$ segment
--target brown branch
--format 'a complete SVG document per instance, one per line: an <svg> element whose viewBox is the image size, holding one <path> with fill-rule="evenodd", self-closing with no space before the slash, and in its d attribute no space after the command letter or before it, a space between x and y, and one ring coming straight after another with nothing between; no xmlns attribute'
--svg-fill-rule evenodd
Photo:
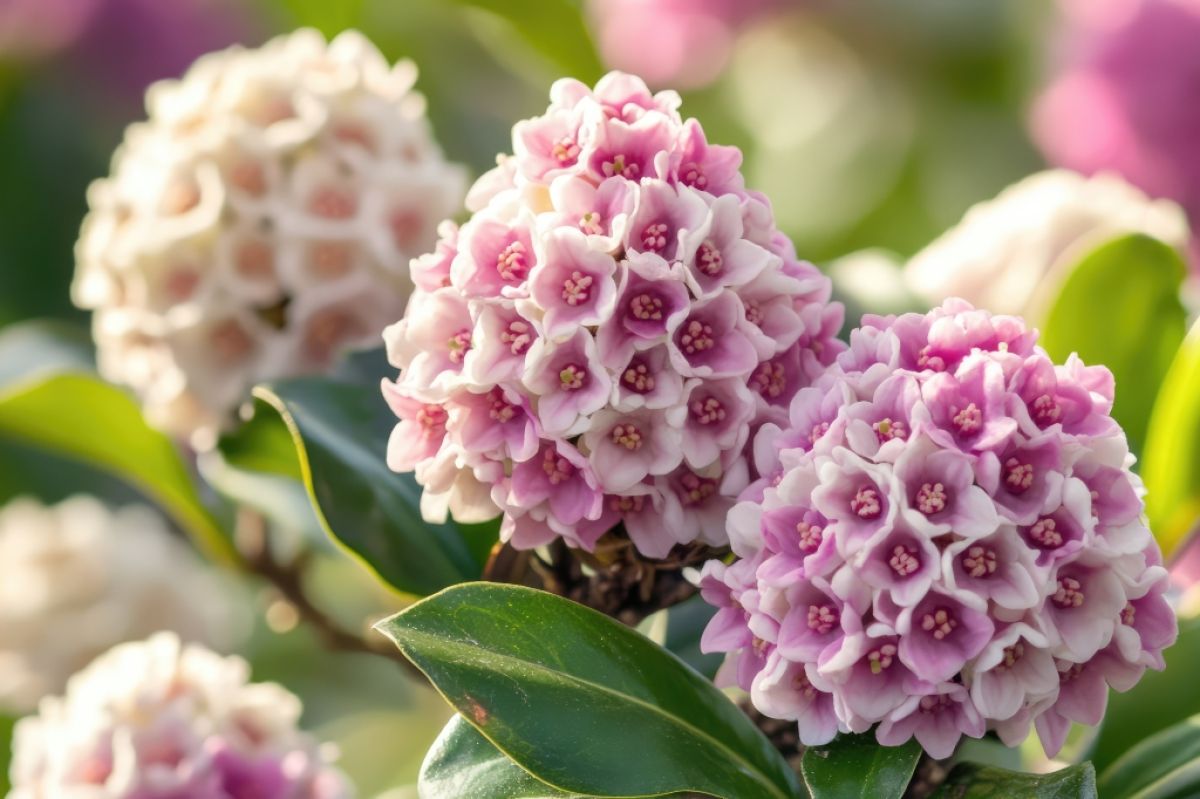
<svg viewBox="0 0 1200 799"><path fill-rule="evenodd" d="M323 645L333 651L370 654L387 658L402 665L411 674L424 681L424 675L396 648L381 637L373 638L347 630L312 601L303 584L309 557L305 552L286 564L277 560L270 548L268 531L265 519L255 511L243 508L238 511L236 529L236 545L245 568L271 585L316 635Z"/></svg>

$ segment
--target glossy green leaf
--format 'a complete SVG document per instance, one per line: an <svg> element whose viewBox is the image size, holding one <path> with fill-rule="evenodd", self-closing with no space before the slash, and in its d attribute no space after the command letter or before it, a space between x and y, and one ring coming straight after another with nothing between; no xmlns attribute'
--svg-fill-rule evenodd
<svg viewBox="0 0 1200 799"><path fill-rule="evenodd" d="M475 728L518 765L559 790L603 797L655 796L687 791L731 799L791 799L801 792L799 781L776 750L739 709L707 680L640 634L599 613L551 594L516 586L476 583L450 588L407 609L378 626Z"/></svg>
<svg viewBox="0 0 1200 799"><path fill-rule="evenodd" d="M450 720L429 751L421 768L418 786L421 799L459 799L466 796L475 799L579 799L581 795L560 791L538 780L515 764L459 714Z"/></svg>
<svg viewBox="0 0 1200 799"><path fill-rule="evenodd" d="M82 370L77 354L71 355L71 343L61 346L33 328L23 326L0 335L0 354L18 354L27 360L26 368L15 368L5 359L7 380L0 388L0 436L22 445L42 449L113 474L124 480L161 506L212 557L227 562L235 558L230 540L202 503L188 469L171 439L147 425L136 402L125 392Z"/></svg>
<svg viewBox="0 0 1200 799"><path fill-rule="evenodd" d="M387 584L402 592L423 596L455 583L478 579L496 533L487 525L463 526L425 523L419 512L420 488L410 475L396 475L386 466L386 443L394 421L377 388L313 378L300 378L255 388L255 396L278 412L290 433L305 486L320 521L327 532ZM261 457L263 468L286 471L277 455ZM240 445L234 448L243 464L249 461L248 450Z"/></svg>
<svg viewBox="0 0 1200 799"><path fill-rule="evenodd" d="M914 739L899 747L887 747L877 744L873 732L856 735L840 735L828 745L806 749L801 764L804 780L813 799L898 799L904 794L923 751Z"/></svg>
<svg viewBox="0 0 1200 799"><path fill-rule="evenodd" d="M1115 796L1140 799L1167 799L1200 795L1200 715L1196 715L1176 725L1143 740L1123 755L1100 775L1098 786L1104 796Z"/></svg>
<svg viewBox="0 0 1200 799"><path fill-rule="evenodd" d="M969 763L961 763L954 768L947 779L933 795L934 799L1053 799L1095 799L1097 795L1095 771L1091 763L1087 762L1062 769L1049 774L1029 774Z"/></svg>
<svg viewBox="0 0 1200 799"><path fill-rule="evenodd" d="M697 595L666 610L667 622L664 647L679 657L699 672L709 678L713 678L724 659L724 654L700 652L700 643L703 631L717 610Z"/></svg>
<svg viewBox="0 0 1200 799"><path fill-rule="evenodd" d="M1140 682L1127 693L1111 693L1103 724L1090 758L1101 774L1128 750L1163 729L1183 721L1200 710L1200 682L1195 675L1195 664L1200 662L1200 619L1181 620L1178 641L1164 652L1166 667L1163 671L1147 671Z"/></svg>
<svg viewBox="0 0 1200 799"><path fill-rule="evenodd" d="M1150 420L1142 461L1141 473L1147 487L1147 512L1152 528L1166 555L1171 554L1200 520L1200 377L1200 321L1192 329L1180 347L1162 383Z"/></svg>
<svg viewBox="0 0 1200 799"><path fill-rule="evenodd" d="M1113 371L1117 387L1113 414L1128 435L1133 452L1138 452L1145 441L1147 426L1158 388L1185 333L1187 314L1179 298L1180 286L1187 269L1179 254L1169 246L1143 235L1130 235L1105 244L1086 256L1070 273L1042 326L1041 343L1058 362L1075 352L1088 364L1103 364Z"/></svg>

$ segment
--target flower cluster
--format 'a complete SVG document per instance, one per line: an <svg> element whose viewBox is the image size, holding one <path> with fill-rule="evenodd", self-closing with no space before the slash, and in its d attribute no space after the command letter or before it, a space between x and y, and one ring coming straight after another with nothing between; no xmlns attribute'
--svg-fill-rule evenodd
<svg viewBox="0 0 1200 799"><path fill-rule="evenodd" d="M729 514L730 540L739 561L705 565L701 591L719 610L704 634L703 649L730 653L723 676L749 691L755 707L771 717L798 720L802 741L824 743L840 731L863 732L876 723L879 743L895 746L914 736L934 758L948 757L962 734L978 737L990 729L1013 746L1035 725L1047 752L1058 752L1071 721L1095 725L1104 713L1108 688L1128 690L1147 667L1162 668L1161 650L1176 637L1175 615L1163 596L1167 580L1157 545L1142 521L1141 490L1123 432L1109 415L1113 394L1112 375L1072 357L1064 366L1053 363L1020 319L975 310L959 299L925 314L867 318L819 385L797 392L786 429L763 428L754 447L759 476Z"/></svg>
<svg viewBox="0 0 1200 799"><path fill-rule="evenodd" d="M145 641L121 644L73 677L64 696L44 699L38 714L17 722L14 739L11 799L81 796L109 799L121 797L187 797L191 799L234 799L254 796L263 799L348 799L354 794L342 774L330 765L330 753L296 728L301 711L299 699L275 683L248 684L248 664L236 657L224 658L197 646L183 647L175 636L164 632Z"/></svg>
<svg viewBox="0 0 1200 799"><path fill-rule="evenodd" d="M391 68L374 46L354 32L344 33L328 44L312 30L274 39L259 50L232 49L202 57L181 80L156 83L148 93L149 120L131 126L114 158L111 176L93 184L77 252L76 303L95 311L94 330L102 373L137 390L152 422L203 447L228 420L256 381L325 370L340 349L370 343L402 310L409 294L408 261L434 244L437 222L460 203L464 182L460 169L445 162L428 129L422 99L411 91L416 69L406 61Z"/></svg>
<svg viewBox="0 0 1200 799"><path fill-rule="evenodd" d="M20 714L33 709L44 695L61 691L70 675L111 646L165 629L174 631L186 639L223 647L231 644L242 621L223 586L170 531L160 516L146 507L130 506L112 512L92 497L76 496L49 508L29 499L16 499L0 509L0 710Z"/></svg>
<svg viewBox="0 0 1200 799"><path fill-rule="evenodd" d="M474 216L459 229L447 226L435 252L412 261L415 290L404 319L385 331L390 360L403 374L383 390L400 421L389 443L389 464L397 471L416 470L426 517L477 521L503 514L502 536L520 548L540 545L561 536L574 546L588 548L620 522L643 554L662 558L676 542L725 542L724 516L746 481L745 450L753 427L784 416L792 395L815 378L840 350L841 306L829 303L830 283L814 266L796 259L789 240L776 229L766 198L743 187L738 149L709 144L696 120L681 120L675 92L650 93L638 78L611 72L593 90L572 79L555 83L548 113L514 126L514 154L480 179L467 197Z"/></svg>

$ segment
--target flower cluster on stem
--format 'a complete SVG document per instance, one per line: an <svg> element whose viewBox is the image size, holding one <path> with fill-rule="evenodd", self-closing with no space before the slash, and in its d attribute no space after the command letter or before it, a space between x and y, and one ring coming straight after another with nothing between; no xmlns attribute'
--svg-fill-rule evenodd
<svg viewBox="0 0 1200 799"><path fill-rule="evenodd" d="M1177 635L1159 549L1143 520L1142 491L1123 432L1110 416L1114 388L1111 372L1072 358L1055 365L1018 317L992 316L957 299L926 314L866 318L826 376L795 394L786 425L763 427L754 443L756 478L729 514L729 536L737 561L706 564L700 590L719 610L704 634L703 649L730 653L721 677L746 689L761 713L797 722L803 743L823 744L840 732L874 729L880 744L897 745L914 736L932 757L947 757L963 734L978 738L991 729L1013 746L1035 727L1048 754L1060 750L1071 722L1098 724L1110 689L1129 690L1147 668L1163 668L1161 652Z"/></svg>

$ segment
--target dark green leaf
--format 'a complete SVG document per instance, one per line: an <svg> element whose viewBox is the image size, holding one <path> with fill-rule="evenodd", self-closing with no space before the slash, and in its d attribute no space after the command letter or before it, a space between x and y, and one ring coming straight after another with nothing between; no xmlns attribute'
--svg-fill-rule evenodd
<svg viewBox="0 0 1200 799"><path fill-rule="evenodd" d="M492 744L483 735L457 714L448 723L429 751L420 771L418 788L421 799L459 799L464 796L473 799L580 799L581 795L562 792L538 780L518 766Z"/></svg>
<svg viewBox="0 0 1200 799"><path fill-rule="evenodd" d="M1087 762L1059 770L1049 774L1029 774L969 763L961 763L954 768L946 781L933 795L934 799L1048 799L1095 799L1097 793L1095 772L1091 763Z"/></svg>
<svg viewBox="0 0 1200 799"><path fill-rule="evenodd" d="M1198 321L1179 348L1163 381L1150 418L1142 461L1141 473L1147 485L1147 513L1151 526L1166 555L1170 555L1200 520L1200 429L1200 350L1200 323Z"/></svg>
<svg viewBox="0 0 1200 799"><path fill-rule="evenodd" d="M16 370L6 372L10 379L0 389L0 436L22 445L40 448L117 475L156 502L176 520L211 557L227 561L234 557L231 543L215 519L202 504L188 469L170 438L146 425L138 406L128 394L91 374L78 371L62 371L73 366L70 356L48 354L58 351L54 342L21 326L0 334L0 352L46 353L45 360L34 359L19 375Z"/></svg>
<svg viewBox="0 0 1200 799"><path fill-rule="evenodd" d="M1104 722L1090 759L1102 773L1129 749L1159 731L1182 721L1200 711L1200 681L1195 678L1194 665L1200 661L1200 619L1181 620L1179 637L1175 644L1164 652L1166 667L1162 672L1148 671L1136 687L1125 694L1111 694Z"/></svg>
<svg viewBox="0 0 1200 799"><path fill-rule="evenodd" d="M1185 333L1187 314L1179 298L1180 286L1187 269L1179 254L1169 246L1143 235L1130 235L1105 244L1085 257L1069 274L1042 327L1041 344L1059 361L1075 351L1088 364L1102 364L1113 370L1117 388L1113 414L1128 435L1133 452L1138 452L1145 440L1148 421L1158 388Z"/></svg>
<svg viewBox="0 0 1200 799"><path fill-rule="evenodd" d="M872 732L856 735L840 735L827 746L806 748L801 766L805 782L813 799L897 799L903 795L911 779L923 750L914 739L899 747L885 747L878 744Z"/></svg>
<svg viewBox="0 0 1200 799"><path fill-rule="evenodd" d="M381 579L402 592L425 595L450 585L479 578L489 548L496 539L495 528L483 525L428 524L419 513L420 488L410 475L396 475L386 466L386 445L393 420L377 388L312 378L299 378L256 388L254 395L279 413L291 435L306 488L323 527ZM253 449L237 442L231 450L242 464L254 461ZM284 471L279 454L258 457L259 464L278 471ZM256 434L261 442L273 440L261 429Z"/></svg>
<svg viewBox="0 0 1200 799"><path fill-rule="evenodd" d="M724 658L722 654L713 653L705 654L700 651L700 642L704 629L717 610L699 596L695 596L666 610L667 623L664 647L675 654L699 672L711 679L716 673Z"/></svg>
<svg viewBox="0 0 1200 799"><path fill-rule="evenodd" d="M1200 714L1160 732L1141 742L1124 754L1101 774L1098 784L1105 796L1124 797L1143 799L1166 799L1200 795Z"/></svg>
<svg viewBox="0 0 1200 799"><path fill-rule="evenodd" d="M797 778L771 744L728 698L678 659L638 633L597 612L552 595L523 587L477 583L453 587L412 607L378 625L468 721L520 767L560 790L604 797L659 795L688 791L731 799L790 799L802 791Z"/></svg>

